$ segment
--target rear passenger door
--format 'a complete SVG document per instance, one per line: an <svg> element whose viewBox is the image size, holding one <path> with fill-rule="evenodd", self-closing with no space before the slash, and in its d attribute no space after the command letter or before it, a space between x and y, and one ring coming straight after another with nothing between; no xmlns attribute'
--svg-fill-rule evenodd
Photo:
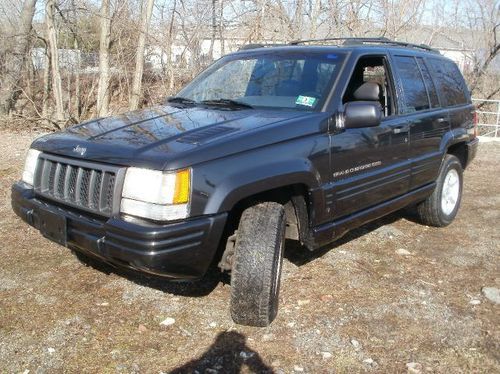
<svg viewBox="0 0 500 374"><path fill-rule="evenodd" d="M449 131L450 125L448 111L441 106L436 88L436 84L424 59L419 55L393 55L394 63L398 76L402 94L400 113L409 125L409 139L410 143L409 156L411 164L410 190L414 190L435 180L438 174L442 156L440 149L441 140L445 132Z"/></svg>

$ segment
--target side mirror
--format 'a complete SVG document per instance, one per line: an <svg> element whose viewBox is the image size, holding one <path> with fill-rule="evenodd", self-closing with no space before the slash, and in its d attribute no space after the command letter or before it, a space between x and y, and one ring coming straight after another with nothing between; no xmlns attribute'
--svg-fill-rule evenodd
<svg viewBox="0 0 500 374"><path fill-rule="evenodd" d="M374 127L379 125L381 121L382 117L382 109L380 103L376 102L366 101L353 101L345 104L344 115L344 128L353 128Z"/></svg>

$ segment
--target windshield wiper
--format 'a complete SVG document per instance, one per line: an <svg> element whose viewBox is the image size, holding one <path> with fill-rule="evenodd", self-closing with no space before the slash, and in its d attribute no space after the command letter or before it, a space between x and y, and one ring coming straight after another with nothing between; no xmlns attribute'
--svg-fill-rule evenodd
<svg viewBox="0 0 500 374"><path fill-rule="evenodd" d="M235 100L231 99L226 99L222 98L220 99L204 100L200 102L203 103L201 104L222 106L236 108L244 108L251 109L255 108L251 105Z"/></svg>
<svg viewBox="0 0 500 374"><path fill-rule="evenodd" d="M174 96L167 98L167 102L178 103L182 104L195 105L197 104L197 102L191 99L177 96Z"/></svg>

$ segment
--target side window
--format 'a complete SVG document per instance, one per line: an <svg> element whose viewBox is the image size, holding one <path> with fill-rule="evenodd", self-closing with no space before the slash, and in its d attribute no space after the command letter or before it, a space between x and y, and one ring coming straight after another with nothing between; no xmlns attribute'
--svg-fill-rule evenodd
<svg viewBox="0 0 500 374"><path fill-rule="evenodd" d="M431 105L432 108L436 108L440 106L438 97L435 85L430 74L428 69L423 59L424 58L418 57L417 59L419 67L420 67L429 96L430 101Z"/></svg>
<svg viewBox="0 0 500 374"><path fill-rule="evenodd" d="M442 59L431 58L429 61L432 69L436 78L441 97L445 104L449 106L463 104L467 103L467 97L465 93L466 89L465 83L461 74L457 67L453 62Z"/></svg>
<svg viewBox="0 0 500 374"><path fill-rule="evenodd" d="M387 61L385 57L381 56L364 56L358 60L350 78L350 79L343 97L343 103L356 101L355 93L358 88L365 83L370 82L377 83L380 90L379 101L382 107L384 118L393 115L396 113L394 102L393 87L391 77L387 65Z"/></svg>
<svg viewBox="0 0 500 374"><path fill-rule="evenodd" d="M427 94L426 88L416 61L414 57L404 56L395 56L396 66L400 75L405 96L406 106L403 110L406 113L411 113L416 111L425 110L430 108L429 100Z"/></svg>

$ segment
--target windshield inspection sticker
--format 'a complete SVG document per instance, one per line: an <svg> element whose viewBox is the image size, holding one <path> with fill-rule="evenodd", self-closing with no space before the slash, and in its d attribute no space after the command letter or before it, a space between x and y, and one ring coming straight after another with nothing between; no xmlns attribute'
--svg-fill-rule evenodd
<svg viewBox="0 0 500 374"><path fill-rule="evenodd" d="M313 97L299 95L296 100L295 103L297 105L301 105L311 107L313 107L317 99Z"/></svg>

